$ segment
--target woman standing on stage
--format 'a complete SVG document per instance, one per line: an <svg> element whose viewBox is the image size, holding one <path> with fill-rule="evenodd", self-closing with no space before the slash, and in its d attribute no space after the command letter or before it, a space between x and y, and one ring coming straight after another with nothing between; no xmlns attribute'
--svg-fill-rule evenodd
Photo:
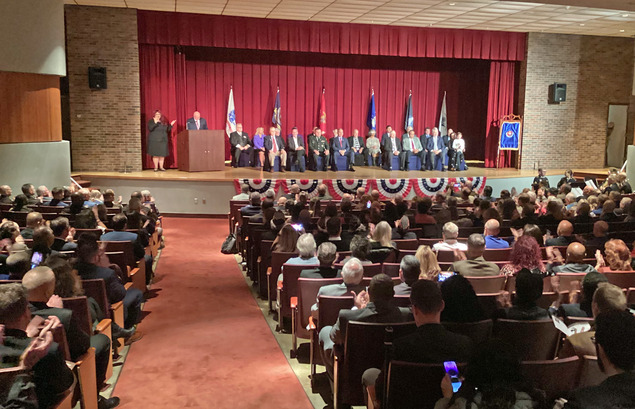
<svg viewBox="0 0 635 409"><path fill-rule="evenodd" d="M159 171L165 171L164 164L165 157L168 156L168 136L176 121L174 119L169 125L160 111L156 110L148 123L148 129L149 131L147 147L147 152L152 158L155 172Z"/></svg>
<svg viewBox="0 0 635 409"><path fill-rule="evenodd" d="M376 135L376 130L370 130L366 142L366 147L371 157L372 163L368 163L368 166L379 166L379 160L381 151L380 148L380 142Z"/></svg>

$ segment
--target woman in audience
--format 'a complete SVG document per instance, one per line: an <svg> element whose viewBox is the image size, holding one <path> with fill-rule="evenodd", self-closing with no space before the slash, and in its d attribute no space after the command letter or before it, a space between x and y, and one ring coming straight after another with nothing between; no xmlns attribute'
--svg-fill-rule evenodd
<svg viewBox="0 0 635 409"><path fill-rule="evenodd" d="M581 200L576 207L576 215L573 221L574 224L593 223L594 219L591 216L591 207L589 202ZM634 215L635 216L635 212Z"/></svg>
<svg viewBox="0 0 635 409"><path fill-rule="evenodd" d="M425 245L420 245L415 253L415 257L419 260L420 266L420 273L419 278L422 279L432 280L436 280L441 270L439 265L435 254L429 246Z"/></svg>
<svg viewBox="0 0 635 409"><path fill-rule="evenodd" d="M312 223L311 220L311 215L309 210L308 209L305 209L301 210L298 216L298 220L299 224L301 224L306 232L310 232L310 228Z"/></svg>
<svg viewBox="0 0 635 409"><path fill-rule="evenodd" d="M516 208L516 204L513 199L506 199L499 203L499 211L504 221L508 220L508 221L517 219L520 217Z"/></svg>
<svg viewBox="0 0 635 409"><path fill-rule="evenodd" d="M550 318L548 311L538 306L537 301L541 298L543 291L543 275L533 273L528 269L524 268L516 274L515 289L516 292L511 305L508 298L503 298L501 309L497 311L496 317L517 320L538 320Z"/></svg>
<svg viewBox="0 0 635 409"><path fill-rule="evenodd" d="M51 247L55 241L55 237L51 229L47 226L40 226L35 229L33 235L33 245L32 249L33 253L38 252L42 254L42 261L46 260L52 252Z"/></svg>
<svg viewBox="0 0 635 409"><path fill-rule="evenodd" d="M544 225L557 225L564 218L563 211L564 206L560 199L550 198L546 206L546 213L542 216L539 217L539 224Z"/></svg>
<svg viewBox="0 0 635 409"><path fill-rule="evenodd" d="M455 221L459 219L458 211L457 207L458 201L456 197L449 197L447 200L447 209L449 212L450 217L451 221Z"/></svg>
<svg viewBox="0 0 635 409"><path fill-rule="evenodd" d="M522 374L521 362L513 347L498 339L492 339L487 341L474 351L472 358L468 363L465 373L465 378L459 391L454 394L449 376L445 376L441 383L443 398L436 402L435 409L466 409L491 408L526 409L546 407L545 399L542 393L533 388Z"/></svg>
<svg viewBox="0 0 635 409"><path fill-rule="evenodd" d="M32 211L33 210L27 207L28 203L28 199L25 194L20 194L15 197L13 207L9 210L12 212L24 213L28 213Z"/></svg>
<svg viewBox="0 0 635 409"><path fill-rule="evenodd" d="M600 215L599 219L608 222L613 222L618 221L618 218L614 212L615 212L616 206L615 202L609 199L604 202L604 203L602 207L602 211Z"/></svg>
<svg viewBox="0 0 635 409"><path fill-rule="evenodd" d="M523 229L523 230L522 234L530 236L536 239L537 242L540 248L544 246L544 237L541 230L537 225L533 224L527 224Z"/></svg>
<svg viewBox="0 0 635 409"><path fill-rule="evenodd" d="M280 231L277 236L272 245L272 251L281 252L295 252L298 236L298 232L289 224L285 224Z"/></svg>
<svg viewBox="0 0 635 409"><path fill-rule="evenodd" d="M630 252L623 240L619 239L612 239L605 243L605 255L603 258L600 252L596 252L596 258L598 262L598 272L617 271L632 271L632 260Z"/></svg>
<svg viewBox="0 0 635 409"><path fill-rule="evenodd" d="M514 275L522 269L528 269L535 273L540 274L546 273L545 267L542 261L542 254L538 243L534 237L522 234L514 244L513 244L510 255L510 263L504 265L501 269L501 274L510 275Z"/></svg>
<svg viewBox="0 0 635 409"><path fill-rule="evenodd" d="M317 224L318 230L322 232L326 232L326 222L332 217L337 217L338 213L337 207L335 203L329 202L326 206L323 214L319 220Z"/></svg>
<svg viewBox="0 0 635 409"><path fill-rule="evenodd" d="M479 302L476 294L469 280L463 276L458 274L450 277L441 283L440 287L445 306L441 313L441 322L477 322L485 319L485 315Z"/></svg>
<svg viewBox="0 0 635 409"><path fill-rule="evenodd" d="M71 195L71 203L69 207L64 208L61 213L64 214L76 215L80 213L84 207L84 199L82 194L76 192Z"/></svg>
<svg viewBox="0 0 635 409"><path fill-rule="evenodd" d="M387 260L395 260L390 262L396 262L399 255L399 251L397 248L395 243L391 240L392 234L392 230L389 224L385 221L381 221L375 226L371 241L371 252L369 259L375 263L381 263Z"/></svg>

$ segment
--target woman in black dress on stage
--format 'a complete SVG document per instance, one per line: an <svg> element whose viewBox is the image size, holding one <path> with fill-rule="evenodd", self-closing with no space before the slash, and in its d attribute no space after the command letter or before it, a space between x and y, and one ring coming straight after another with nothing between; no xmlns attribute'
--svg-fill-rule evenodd
<svg viewBox="0 0 635 409"><path fill-rule="evenodd" d="M156 110L148 123L148 129L150 132L148 136L147 152L152 158L155 172L159 171L165 171L164 166L165 157L168 156L168 136L172 128L176 122L176 120L171 121L171 123L167 124L160 111Z"/></svg>

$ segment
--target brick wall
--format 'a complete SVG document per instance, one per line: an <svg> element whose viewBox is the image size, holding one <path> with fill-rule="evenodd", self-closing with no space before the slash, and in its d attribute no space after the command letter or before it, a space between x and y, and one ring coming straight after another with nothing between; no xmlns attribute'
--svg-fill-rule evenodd
<svg viewBox="0 0 635 409"><path fill-rule="evenodd" d="M528 37L527 58L521 67L519 106L524 119L524 129L522 169L532 169L537 162L548 168L599 168L604 166L607 116L609 103L620 104L630 104L633 78L634 39L626 38L530 33ZM555 82L567 84L567 101L559 104L548 104L548 86Z"/></svg>
<svg viewBox="0 0 635 409"><path fill-rule="evenodd" d="M141 170L140 100L138 42L136 9L77 6L66 5L65 9L67 66L69 83L71 128L72 166L74 171L120 171L126 164L130 170ZM92 91L88 85L88 66L103 67L107 68L107 90Z"/></svg>

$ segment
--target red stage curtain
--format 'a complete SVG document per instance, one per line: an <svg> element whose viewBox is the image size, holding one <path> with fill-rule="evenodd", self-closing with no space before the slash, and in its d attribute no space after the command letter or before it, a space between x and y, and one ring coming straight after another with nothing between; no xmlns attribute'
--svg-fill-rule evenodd
<svg viewBox="0 0 635 409"><path fill-rule="evenodd" d="M140 57L140 72L142 144L144 159L143 163L145 168L153 168L151 157L146 154L147 136L148 132L147 125L152 116L154 110L159 109L169 123L176 118L177 122L171 133L169 144L169 155L165 161L164 167L176 168L176 135L185 128L186 114L184 101L186 88L185 71L185 59L184 55L175 51L173 46L139 45Z"/></svg>
<svg viewBox="0 0 635 409"><path fill-rule="evenodd" d="M281 20L138 10L139 44L194 46L321 53L378 55L412 57L481 59L505 61L521 61L525 59L526 34L513 32L369 25Z"/></svg>
<svg viewBox="0 0 635 409"><path fill-rule="evenodd" d="M514 114L514 103L516 74L515 76L516 66L514 62L510 62L492 61L490 67L490 74L487 113L487 125L485 141L485 166L491 168L496 167L496 157L498 149L499 135L498 121L502 116ZM512 152L501 152L499 167L507 167L511 166Z"/></svg>

